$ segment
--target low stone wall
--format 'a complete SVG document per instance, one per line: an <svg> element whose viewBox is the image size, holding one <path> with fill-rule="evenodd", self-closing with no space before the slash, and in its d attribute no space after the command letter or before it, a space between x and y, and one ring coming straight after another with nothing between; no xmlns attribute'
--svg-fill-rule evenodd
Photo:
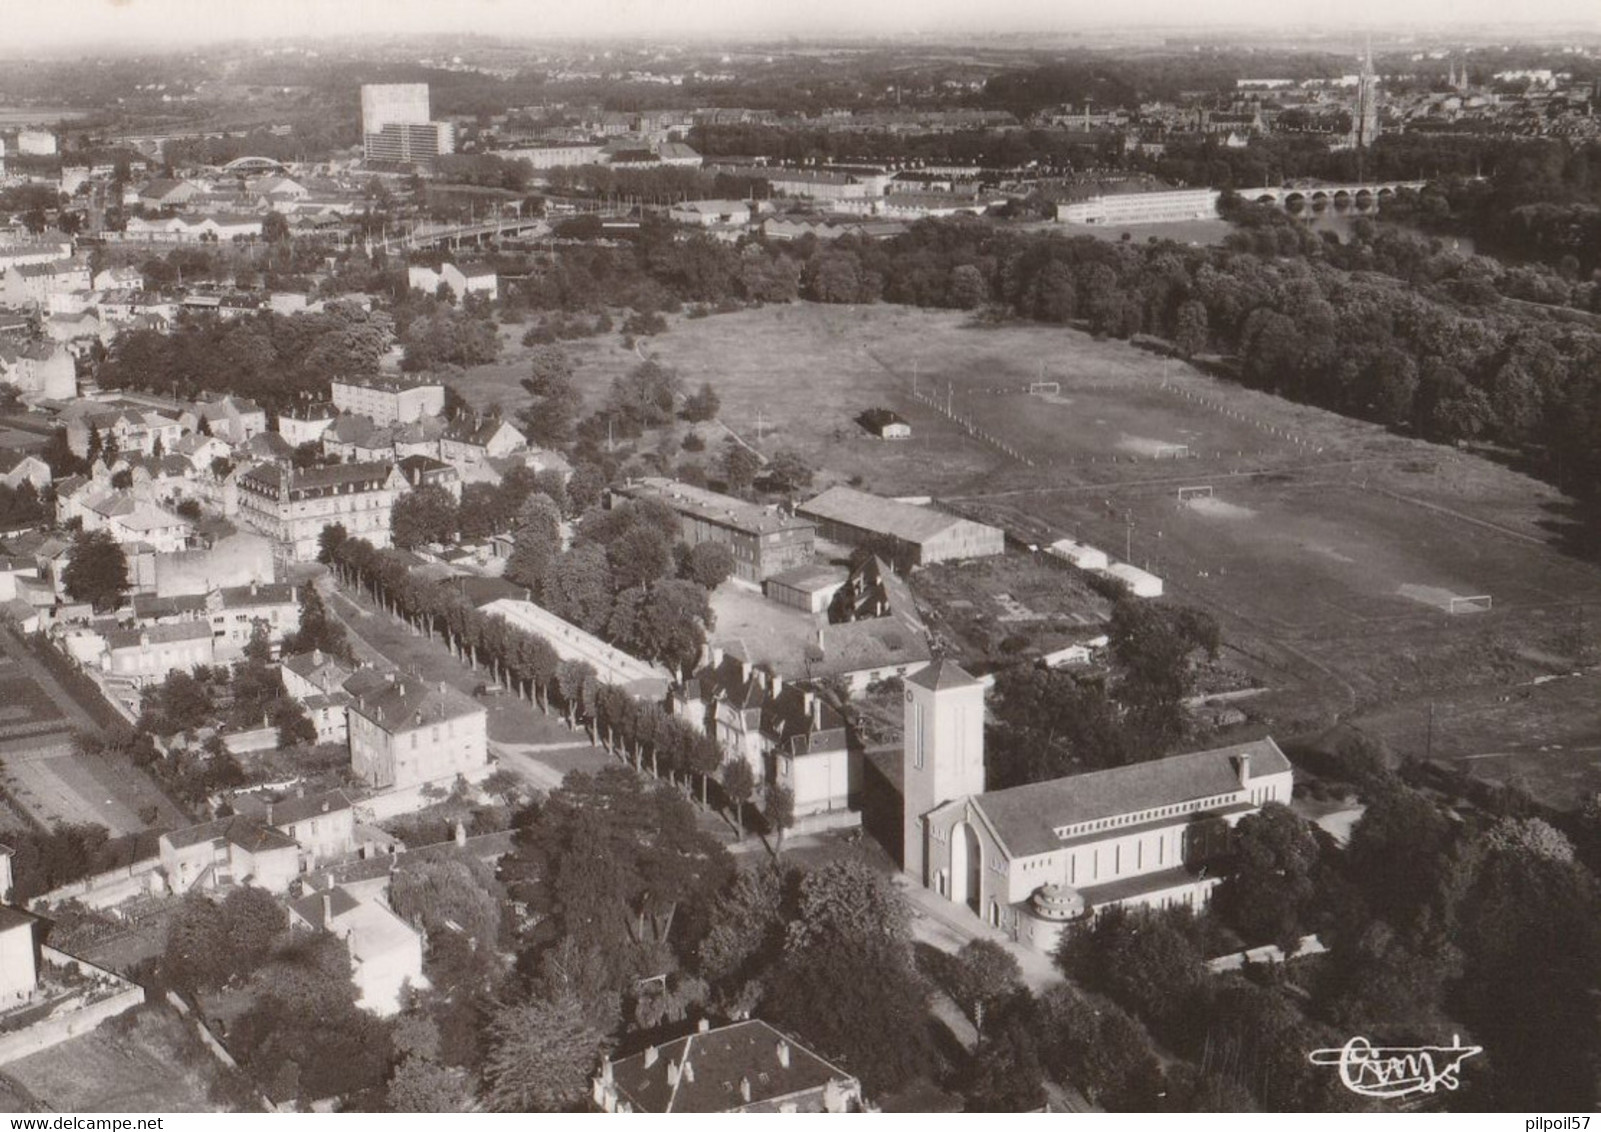
<svg viewBox="0 0 1601 1132"><path fill-rule="evenodd" d="M46 946L40 950L45 964L73 968L83 975L107 980L121 987L113 993L77 1008L67 1007L17 1031L0 1035L0 1066L52 1047L91 1031L103 1022L145 1002L145 989L104 969Z"/></svg>
<svg viewBox="0 0 1601 1132"><path fill-rule="evenodd" d="M227 734L223 738L224 745L230 753L237 755L266 750L276 749L278 742L277 729L269 727Z"/></svg>
<svg viewBox="0 0 1601 1132"><path fill-rule="evenodd" d="M449 793L459 775L453 773L431 781L372 795L361 799L356 805L359 820L374 823L426 808L441 799L423 796L430 787ZM489 763L461 773L461 777L474 784L482 782L496 771L495 764Z"/></svg>
<svg viewBox="0 0 1601 1132"><path fill-rule="evenodd" d="M111 870L61 886L36 898L35 903L59 904L73 899L91 908L100 909L108 908L134 896L167 890L165 880L156 873L160 864L159 857L149 857L120 868Z"/></svg>
<svg viewBox="0 0 1601 1132"><path fill-rule="evenodd" d="M862 816L860 810L838 809L808 815L796 819L794 823L786 832L786 836L821 833L826 831L859 828L862 824Z"/></svg>

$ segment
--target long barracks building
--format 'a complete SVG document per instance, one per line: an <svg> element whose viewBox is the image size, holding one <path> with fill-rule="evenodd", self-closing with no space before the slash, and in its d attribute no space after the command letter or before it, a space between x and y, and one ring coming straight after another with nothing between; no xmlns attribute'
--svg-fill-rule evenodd
<svg viewBox="0 0 1601 1132"><path fill-rule="evenodd" d="M679 515L684 539L691 547L704 542L720 542L729 546L734 559L736 577L757 583L773 575L810 562L813 557L816 527L810 520L793 517L771 508L668 479L648 477L614 489L612 494L634 499L658 499Z"/></svg>

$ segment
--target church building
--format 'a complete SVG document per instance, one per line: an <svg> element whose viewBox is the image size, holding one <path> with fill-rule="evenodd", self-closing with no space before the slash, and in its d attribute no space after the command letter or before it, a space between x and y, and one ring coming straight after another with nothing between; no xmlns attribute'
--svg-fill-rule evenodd
<svg viewBox="0 0 1601 1132"><path fill-rule="evenodd" d="M903 867L914 879L1031 947L1050 953L1067 924L1106 907L1203 906L1220 877L1208 873L1208 862L1226 850L1228 829L1267 802L1289 803L1293 786L1292 766L1271 738L995 791L985 791L984 743L985 685L949 661L942 660L905 679L905 745L902 775L904 815Z"/></svg>

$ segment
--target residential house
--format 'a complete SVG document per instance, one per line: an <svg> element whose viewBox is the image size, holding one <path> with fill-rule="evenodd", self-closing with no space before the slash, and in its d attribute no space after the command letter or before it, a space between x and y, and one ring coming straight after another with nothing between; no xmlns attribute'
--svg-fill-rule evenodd
<svg viewBox="0 0 1601 1132"><path fill-rule="evenodd" d="M174 894L212 890L237 884L254 886L275 894L284 894L300 873L300 848L291 837L251 816L235 815L161 834L158 845L161 870Z"/></svg>
<svg viewBox="0 0 1601 1132"><path fill-rule="evenodd" d="M300 872L306 872L352 856L358 849L354 803L343 790L335 789L308 794L302 792L278 798L263 798L253 794L241 794L233 796L231 803L236 813L256 820L292 838L300 849Z"/></svg>
<svg viewBox="0 0 1601 1132"><path fill-rule="evenodd" d="M292 408L279 413L277 431L292 448L306 443L319 442L327 430L333 425L338 413L331 403L320 402L312 404L298 404Z"/></svg>
<svg viewBox="0 0 1601 1132"><path fill-rule="evenodd" d="M272 547L266 537L247 531L237 531L189 550L154 556L154 590L161 595L206 595L218 588L272 582L274 575Z"/></svg>
<svg viewBox="0 0 1601 1132"><path fill-rule="evenodd" d="M193 468L198 472L209 472L217 459L230 460L234 452L228 442L215 436L208 436L195 432L181 437L169 451L188 460Z"/></svg>
<svg viewBox="0 0 1601 1132"><path fill-rule="evenodd" d="M459 501L462 487L461 475L451 464L422 455L410 455L400 460L398 466L408 485L414 489L426 486L437 486L448 492Z"/></svg>
<svg viewBox="0 0 1601 1132"><path fill-rule="evenodd" d="M242 461L248 462L265 461L287 465L293 462L294 451L277 432L258 432L240 445L236 446L235 455Z"/></svg>
<svg viewBox="0 0 1601 1132"><path fill-rule="evenodd" d="M19 598L29 582L37 582L39 578L39 566L31 557L19 556L0 556L0 602L11 602ZM5 897L0 891L0 901ZM25 580L19 588L19 580Z"/></svg>
<svg viewBox="0 0 1601 1132"><path fill-rule="evenodd" d="M216 659L223 664L241 658L258 622L265 626L269 643L275 652L285 635L297 631L299 627L298 593L293 586L285 584L260 584L253 582L242 586L218 588L207 595L206 607L213 634Z"/></svg>
<svg viewBox="0 0 1601 1132"><path fill-rule="evenodd" d="M140 499L131 490L102 488L93 480L69 494L57 491L58 516L62 521L79 520L85 530L106 530L121 544L145 543L157 553L169 553L186 549L194 530L188 520L153 503Z"/></svg>
<svg viewBox="0 0 1601 1132"><path fill-rule="evenodd" d="M45 323L45 335L53 342L66 346L69 353L83 353L91 350L96 343L108 344L115 333L93 309L68 312L59 311L52 313Z"/></svg>
<svg viewBox="0 0 1601 1132"><path fill-rule="evenodd" d="M433 458L437 456L446 425L441 419L433 417L423 417L414 421L392 425L393 457L399 459L415 455Z"/></svg>
<svg viewBox="0 0 1601 1132"><path fill-rule="evenodd" d="M267 431L266 412L260 405L246 398L227 395L220 397L196 402L191 410L180 419L188 429L201 432L200 422L205 422L212 436L221 438L232 444L242 444L256 435Z"/></svg>
<svg viewBox="0 0 1601 1132"><path fill-rule="evenodd" d="M0 343L0 380L14 387L24 400L71 401L78 393L76 360L69 350L54 342L30 342L16 349Z"/></svg>
<svg viewBox="0 0 1601 1132"><path fill-rule="evenodd" d="M279 663L280 670L286 693L301 702L314 695L324 695L342 690L345 682L356 673L356 668L329 653L318 649L282 658Z"/></svg>
<svg viewBox="0 0 1601 1132"><path fill-rule="evenodd" d="M359 900L342 886L314 892L290 903L290 927L310 931L327 931L345 941L358 994L357 1005L374 1014L387 1017L399 1013L408 988L423 990L429 985L422 972L422 940L418 933L377 900Z"/></svg>
<svg viewBox="0 0 1601 1132"><path fill-rule="evenodd" d="M143 272L137 267L129 265L105 267L94 275L91 282L92 289L98 292L117 291L126 289L141 290L144 286Z"/></svg>
<svg viewBox="0 0 1601 1132"><path fill-rule="evenodd" d="M348 740L348 707L352 698L343 685L355 674L355 670L336 658L315 650L280 660L280 670L286 692L300 703L310 717L317 731L317 743L347 744Z"/></svg>
<svg viewBox="0 0 1601 1132"><path fill-rule="evenodd" d="M215 660L211 625L204 621L185 621L178 623L137 628L108 630L102 637L101 668L109 675L140 685L160 682L173 670L191 670L197 665L213 665Z"/></svg>
<svg viewBox="0 0 1601 1132"><path fill-rule="evenodd" d="M439 458L452 464L485 462L492 458L505 457L527 445L527 436L499 417L475 417L459 417L447 424L439 441Z"/></svg>
<svg viewBox="0 0 1601 1132"><path fill-rule="evenodd" d="M593 1084L592 1101L597 1110L615 1113L838 1113L863 1111L862 1089L859 1080L762 1020L750 1019L715 1028L703 1021L695 1033L624 1058L604 1060Z"/></svg>
<svg viewBox="0 0 1601 1132"><path fill-rule="evenodd" d="M69 259L40 264L22 264L8 268L0 277L0 304L21 308L48 309L53 296L78 291L90 291L92 279L88 266Z"/></svg>
<svg viewBox="0 0 1601 1132"><path fill-rule="evenodd" d="M35 454L0 449L0 482L14 490L24 483L29 483L38 491L52 484L52 474L49 464Z"/></svg>
<svg viewBox="0 0 1601 1132"><path fill-rule="evenodd" d="M143 543L157 553L173 553L187 548L193 533L192 523L182 517L155 504L139 500L129 491L114 490L87 496L79 509L86 530L105 529L118 542L125 545Z"/></svg>
<svg viewBox="0 0 1601 1132"><path fill-rule="evenodd" d="M725 757L746 760L757 783L776 782L791 789L796 817L850 808L859 788L859 764L848 749L844 718L810 688L786 682L783 677L755 668L748 661L712 648L707 663L669 699L673 711L715 738Z"/></svg>
<svg viewBox="0 0 1601 1132"><path fill-rule="evenodd" d="M206 620L208 615L205 595L185 595L163 596L153 593L135 593L130 600L136 624L142 627Z"/></svg>
<svg viewBox="0 0 1601 1132"><path fill-rule="evenodd" d="M162 452L170 452L183 435L181 422L153 410L134 407L122 407L85 401L74 404L59 415L66 428L69 448L79 457L87 459L94 439L97 435L103 452L113 447L120 453L150 455L159 443Z"/></svg>
<svg viewBox="0 0 1601 1132"><path fill-rule="evenodd" d="M411 289L434 295L442 285L459 300L470 294L482 295L493 303L498 297L498 277L492 269L470 267L465 270L447 262L437 269L421 265L411 265L408 269L408 281Z"/></svg>
<svg viewBox="0 0 1601 1132"><path fill-rule="evenodd" d="M349 736L353 774L367 785L379 789L402 788L449 778L487 765L487 710L471 697L442 681L436 683L392 674L382 685L358 694L349 706Z"/></svg>
<svg viewBox="0 0 1601 1132"><path fill-rule="evenodd" d="M38 972L41 962L40 948L43 923L40 918L18 908L0 905L0 1011L31 1000L38 985Z"/></svg>

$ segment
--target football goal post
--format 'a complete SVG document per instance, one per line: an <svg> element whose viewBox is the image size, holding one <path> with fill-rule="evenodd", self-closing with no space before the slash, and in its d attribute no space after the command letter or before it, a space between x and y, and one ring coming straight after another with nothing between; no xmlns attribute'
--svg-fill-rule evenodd
<svg viewBox="0 0 1601 1132"><path fill-rule="evenodd" d="M1177 499L1182 504L1198 498L1213 498L1213 485L1197 485L1193 486L1182 487L1177 490Z"/></svg>
<svg viewBox="0 0 1601 1132"><path fill-rule="evenodd" d="M1448 613L1455 614L1470 613L1488 611L1492 608L1492 595L1476 595L1474 596L1454 596L1449 600Z"/></svg>
<svg viewBox="0 0 1601 1132"><path fill-rule="evenodd" d="M1152 455L1156 459L1179 459L1188 458L1191 454L1189 445L1181 444L1162 445L1155 448Z"/></svg>
<svg viewBox="0 0 1601 1132"><path fill-rule="evenodd" d="M1060 395L1060 383L1055 381L1038 381L1030 383L1028 391L1031 395L1038 395L1043 394Z"/></svg>

